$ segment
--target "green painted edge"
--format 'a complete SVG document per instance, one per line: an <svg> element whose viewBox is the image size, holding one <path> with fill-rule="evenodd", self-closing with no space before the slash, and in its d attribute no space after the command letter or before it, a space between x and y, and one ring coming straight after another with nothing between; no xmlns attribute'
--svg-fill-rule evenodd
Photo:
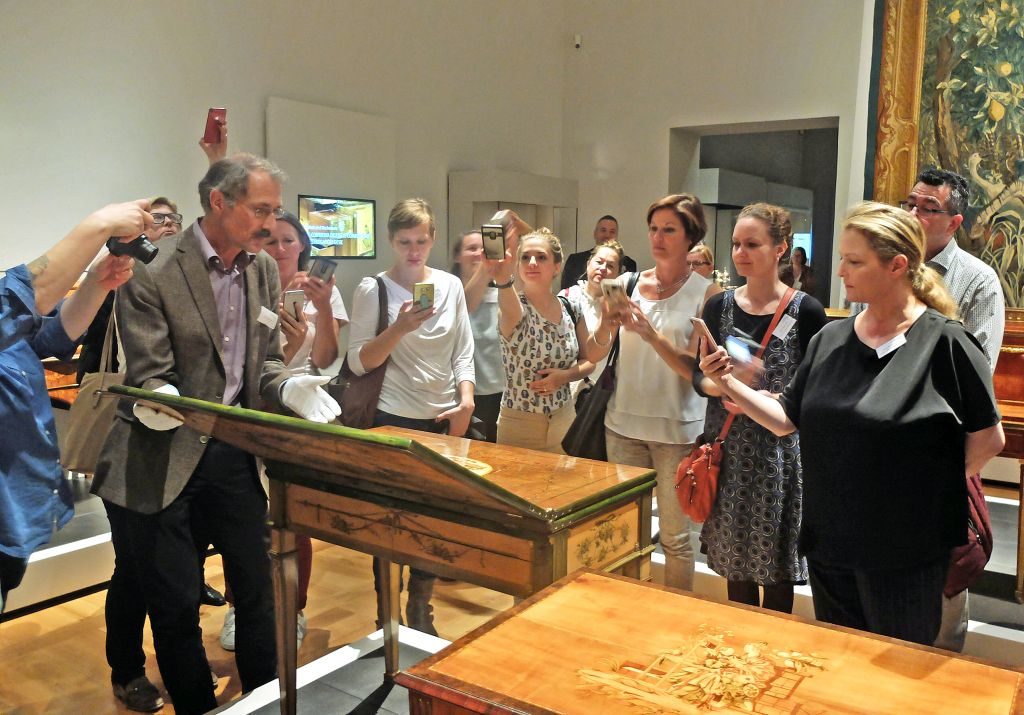
<svg viewBox="0 0 1024 715"><path fill-rule="evenodd" d="M300 418L237 407L232 407L193 398L168 395L147 390L119 385L111 385L108 390L119 395L164 404L173 408L184 408L221 416L229 416L244 422L268 424L290 429L315 432L346 437L360 441L401 449L408 449L412 443L411 439L383 435L338 425L311 422Z"/></svg>
<svg viewBox="0 0 1024 715"><path fill-rule="evenodd" d="M568 528L594 514L610 507L616 506L631 500L631 498L649 491L654 488L656 480L648 479L642 483L617 493L599 502L569 514L552 522L552 531L558 531Z"/></svg>

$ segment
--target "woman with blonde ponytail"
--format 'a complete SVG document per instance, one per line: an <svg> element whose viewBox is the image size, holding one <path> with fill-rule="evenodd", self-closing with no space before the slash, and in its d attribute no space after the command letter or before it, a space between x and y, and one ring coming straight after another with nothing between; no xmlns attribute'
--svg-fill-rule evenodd
<svg viewBox="0 0 1024 715"><path fill-rule="evenodd" d="M974 338L954 319L956 308L935 272L923 265L925 238L917 220L904 210L866 201L853 207L845 219L839 241L840 275L850 299L868 304L858 316L827 325L812 340L802 363L778 400L754 391L732 375L732 362L724 349L702 355L700 368L755 421L781 436L799 429L804 481L803 519L799 547L806 556L817 619L928 645L933 643L941 622L942 594L951 549L965 542L963 524L967 515L966 474L975 473L1003 448L1004 439L986 358Z"/></svg>

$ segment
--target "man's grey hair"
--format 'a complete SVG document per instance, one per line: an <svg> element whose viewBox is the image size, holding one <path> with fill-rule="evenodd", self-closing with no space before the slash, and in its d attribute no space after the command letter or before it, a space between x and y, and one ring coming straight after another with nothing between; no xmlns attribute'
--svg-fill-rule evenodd
<svg viewBox="0 0 1024 715"><path fill-rule="evenodd" d="M283 184L287 179L286 174L275 164L266 158L246 153L242 153L218 161L212 164L198 186L201 205L206 214L211 213L210 193L215 189L221 191L229 203L234 204L238 199L246 196L250 174L257 172L267 173L276 183Z"/></svg>

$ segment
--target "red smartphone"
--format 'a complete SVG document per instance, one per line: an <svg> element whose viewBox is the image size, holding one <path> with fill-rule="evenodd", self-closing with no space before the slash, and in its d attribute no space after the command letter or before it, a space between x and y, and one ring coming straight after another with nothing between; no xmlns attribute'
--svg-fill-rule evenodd
<svg viewBox="0 0 1024 715"><path fill-rule="evenodd" d="M219 143L221 138L220 131L220 127L226 123L226 108L209 108L203 139L203 142L209 144L215 144Z"/></svg>
<svg viewBox="0 0 1024 715"><path fill-rule="evenodd" d="M714 352L718 347L709 329L706 324L701 318L691 317L690 320L699 337L705 340L708 346L708 352Z"/></svg>

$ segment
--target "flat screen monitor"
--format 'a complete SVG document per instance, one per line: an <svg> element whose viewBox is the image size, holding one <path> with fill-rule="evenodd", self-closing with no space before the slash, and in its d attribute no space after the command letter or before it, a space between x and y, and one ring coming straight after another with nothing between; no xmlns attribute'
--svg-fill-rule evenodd
<svg viewBox="0 0 1024 715"><path fill-rule="evenodd" d="M331 258L360 258L371 259L376 257L375 226L375 201L371 199L359 199L304 195L298 195L298 218L309 236L313 249L313 255Z"/></svg>

